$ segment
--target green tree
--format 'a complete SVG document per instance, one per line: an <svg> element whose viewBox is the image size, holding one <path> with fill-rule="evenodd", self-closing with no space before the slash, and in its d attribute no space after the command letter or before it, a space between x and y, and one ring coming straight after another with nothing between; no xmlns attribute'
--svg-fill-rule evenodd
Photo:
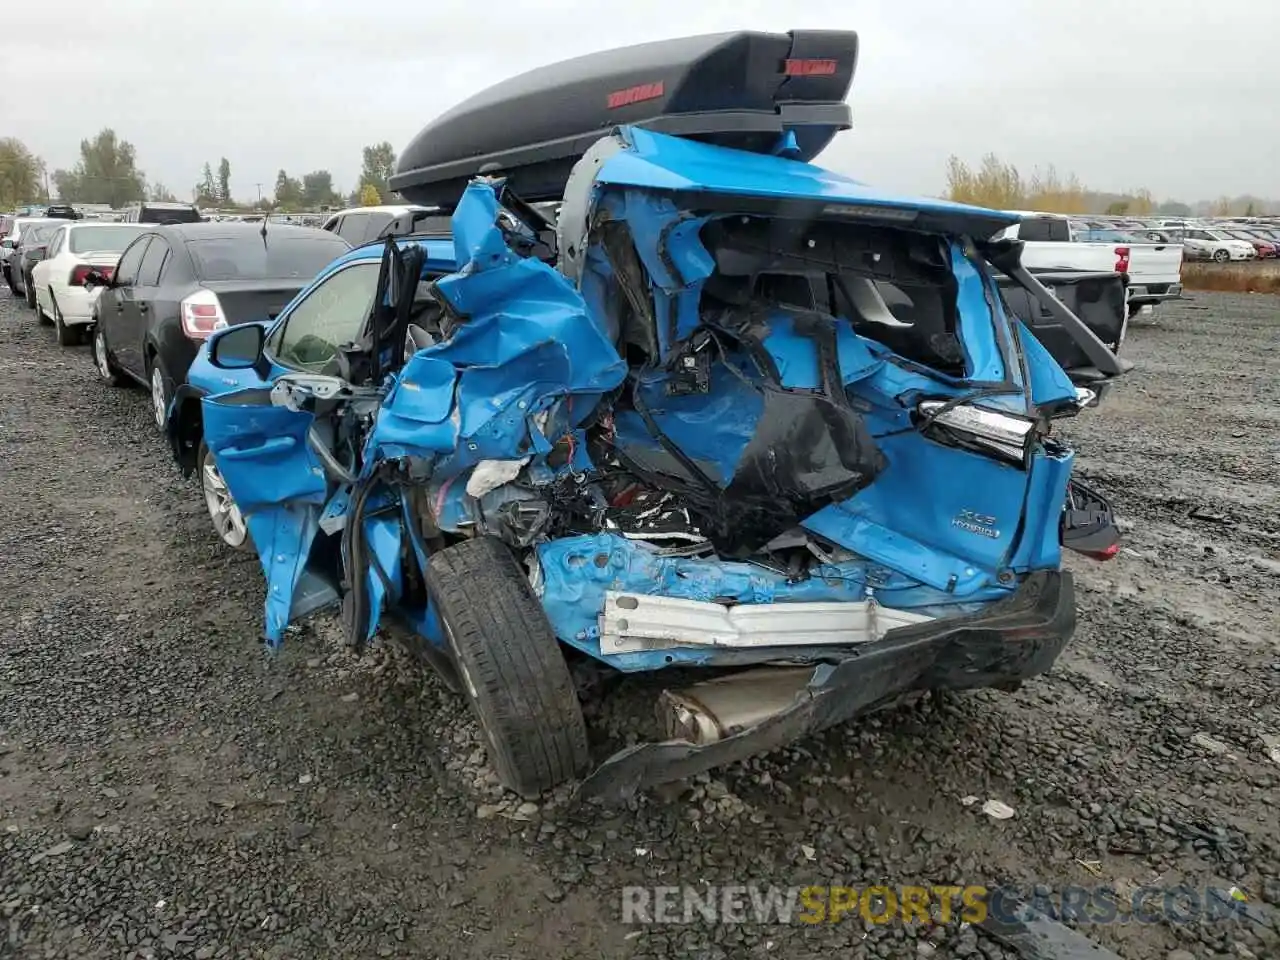
<svg viewBox="0 0 1280 960"><path fill-rule="evenodd" d="M363 160L359 186L362 192L364 186L371 185L376 189L380 197L379 202L390 197L388 181L393 172L396 158L394 150L389 142L384 141L377 144L364 147L362 153Z"/></svg>
<svg viewBox="0 0 1280 960"><path fill-rule="evenodd" d="M176 202L178 198L163 184L158 182L151 185L148 192L150 200L158 202Z"/></svg>
<svg viewBox="0 0 1280 960"><path fill-rule="evenodd" d="M333 187L332 174L327 170L317 170L302 176L302 200L305 206L312 209L341 202Z"/></svg>
<svg viewBox="0 0 1280 960"><path fill-rule="evenodd" d="M1192 209L1189 205L1176 201L1168 200L1158 204L1155 208L1155 212L1161 215L1171 217L1188 217L1192 215Z"/></svg>
<svg viewBox="0 0 1280 960"><path fill-rule="evenodd" d="M371 183L365 183L360 189L358 200L360 206L375 206L381 204L382 200L376 187Z"/></svg>
<svg viewBox="0 0 1280 960"><path fill-rule="evenodd" d="M112 128L104 128L91 140L82 140L80 146L80 159L72 170L56 170L53 176L62 200L92 203L108 203L115 207L143 199L145 192L145 177L136 167L136 150L132 144L119 138Z"/></svg>
<svg viewBox="0 0 1280 960"><path fill-rule="evenodd" d="M278 171L274 194L276 207L283 211L290 211L299 208L302 203L302 184L295 178L289 177L284 169Z"/></svg>
<svg viewBox="0 0 1280 960"><path fill-rule="evenodd" d="M225 157L221 157L218 169L217 180L219 199L221 203L228 204L232 203L230 187L230 177L231 173L229 161Z"/></svg>
<svg viewBox="0 0 1280 960"><path fill-rule="evenodd" d="M201 182L196 187L196 201L199 206L216 206L219 200L218 187L210 164L206 162L203 169Z"/></svg>
<svg viewBox="0 0 1280 960"><path fill-rule="evenodd" d="M14 138L2 138L0 142L0 209L9 209L18 204L39 198L43 194L42 183L42 164L21 141Z"/></svg>

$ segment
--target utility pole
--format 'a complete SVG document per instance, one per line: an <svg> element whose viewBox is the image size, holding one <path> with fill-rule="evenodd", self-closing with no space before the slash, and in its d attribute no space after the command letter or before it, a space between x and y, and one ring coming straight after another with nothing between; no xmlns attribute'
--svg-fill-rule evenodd
<svg viewBox="0 0 1280 960"><path fill-rule="evenodd" d="M262 183L258 183L254 185L256 185L258 193L258 201L261 202L263 198L262 197Z"/></svg>

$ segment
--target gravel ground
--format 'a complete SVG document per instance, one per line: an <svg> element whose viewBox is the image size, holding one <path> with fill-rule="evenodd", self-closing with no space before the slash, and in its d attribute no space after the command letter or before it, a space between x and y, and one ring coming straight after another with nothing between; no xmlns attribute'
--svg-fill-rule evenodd
<svg viewBox="0 0 1280 960"><path fill-rule="evenodd" d="M143 393L97 383L85 348L60 351L29 311L0 292L0 841L0 957L242 957L1013 957L976 927L841 924L622 926L623 884L1019 883L1110 884L1123 894L1144 883L1237 885L1251 897L1257 921L1094 925L1086 933L1126 958L1280 957L1271 920L1280 901L1280 739L1280 629L1279 299L1205 294L1132 331L1126 354L1140 364L1102 408L1072 425L1083 473L1114 499L1129 532L1124 552L1110 564L1077 563L1082 624L1055 671L1012 694L956 694L877 716L613 811L575 809L554 795L536 807L501 796L465 706L389 644L357 660L339 648L333 623L322 618L291 633L281 656L268 662L257 641L263 585L255 558L226 552L211 535L194 483L182 480L153 428ZM970 796L1007 802L1017 814L999 822L960 802ZM616 712L590 718L596 736L620 721Z"/></svg>

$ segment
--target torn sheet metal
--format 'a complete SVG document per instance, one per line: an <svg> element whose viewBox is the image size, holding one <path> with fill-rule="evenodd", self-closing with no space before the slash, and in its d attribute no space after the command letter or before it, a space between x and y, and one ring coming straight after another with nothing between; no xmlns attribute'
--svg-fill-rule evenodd
<svg viewBox="0 0 1280 960"><path fill-rule="evenodd" d="M461 269L436 283L436 290L456 324L448 339L418 351L405 367L378 414L365 456L373 460L415 456L436 464L445 475L458 475L484 460L516 460L551 450L551 442L589 415L601 395L621 384L628 370L602 325L597 323L570 282L542 261L518 256L507 247L498 220L499 208L493 185L478 181L467 189L452 220Z"/></svg>
<svg viewBox="0 0 1280 960"><path fill-rule="evenodd" d="M742 648L835 645L856 645L878 640L895 627L933 620L926 615L883 607L873 599L849 602L785 603L733 605L649 595L608 591L600 621L600 650L606 654L640 652L683 645Z"/></svg>

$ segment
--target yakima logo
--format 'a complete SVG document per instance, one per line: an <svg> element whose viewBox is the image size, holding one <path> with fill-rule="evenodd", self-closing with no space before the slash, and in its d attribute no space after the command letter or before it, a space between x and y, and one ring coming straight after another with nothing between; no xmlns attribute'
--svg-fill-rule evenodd
<svg viewBox="0 0 1280 960"><path fill-rule="evenodd" d="M614 109L637 103L659 98L664 95L664 81L659 81L650 83L641 84L610 93L607 98L607 109Z"/></svg>
<svg viewBox="0 0 1280 960"><path fill-rule="evenodd" d="M788 76L833 76L837 71L837 61L833 59L786 59L784 63L784 74Z"/></svg>

